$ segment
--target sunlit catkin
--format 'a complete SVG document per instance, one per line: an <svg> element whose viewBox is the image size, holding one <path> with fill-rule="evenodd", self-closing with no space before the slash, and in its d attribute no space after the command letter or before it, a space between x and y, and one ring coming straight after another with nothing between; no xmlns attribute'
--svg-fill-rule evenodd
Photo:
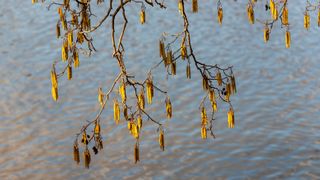
<svg viewBox="0 0 320 180"><path fill-rule="evenodd" d="M164 139L164 133L162 129L161 128L159 135L159 142L160 148L163 152L165 148Z"/></svg>
<svg viewBox="0 0 320 180"><path fill-rule="evenodd" d="M90 153L88 149L89 148L86 148L83 154L84 154L84 164L86 168L89 168L90 163L91 159Z"/></svg>
<svg viewBox="0 0 320 180"><path fill-rule="evenodd" d="M282 14L282 21L283 25L288 25L289 24L288 19L288 8L285 6L284 6Z"/></svg>
<svg viewBox="0 0 320 180"><path fill-rule="evenodd" d="M166 57L165 52L165 46L163 40L160 40L159 43L159 52L160 58L161 56L164 60L165 59L165 55Z"/></svg>
<svg viewBox="0 0 320 180"><path fill-rule="evenodd" d="M198 12L198 0L192 0L192 12L194 13Z"/></svg>
<svg viewBox="0 0 320 180"><path fill-rule="evenodd" d="M201 111L201 125L204 126L207 124L207 115L206 110L204 106L202 106Z"/></svg>
<svg viewBox="0 0 320 180"><path fill-rule="evenodd" d="M181 15L183 15L183 7L182 0L179 0L178 3L178 8Z"/></svg>
<svg viewBox="0 0 320 180"><path fill-rule="evenodd" d="M320 9L319 7L318 14L318 27L320 27Z"/></svg>
<svg viewBox="0 0 320 180"><path fill-rule="evenodd" d="M79 56L77 51L75 49L73 52L73 55L74 67L77 68L80 66Z"/></svg>
<svg viewBox="0 0 320 180"><path fill-rule="evenodd" d="M269 6L270 8L270 12L272 19L274 16L275 8L276 8L274 0L270 0Z"/></svg>
<svg viewBox="0 0 320 180"><path fill-rule="evenodd" d="M247 8L247 10L248 20L250 24L254 24L255 19L254 14L254 12L253 5L250 3Z"/></svg>
<svg viewBox="0 0 320 180"><path fill-rule="evenodd" d="M143 24L144 24L146 20L146 16L145 11L144 9L141 9L140 14L140 23Z"/></svg>
<svg viewBox="0 0 320 180"><path fill-rule="evenodd" d="M132 123L131 127L131 131L134 138L138 139L139 137L139 130L136 124L134 123Z"/></svg>
<svg viewBox="0 0 320 180"><path fill-rule="evenodd" d="M58 87L58 82L56 73L54 69L50 71L52 72L50 73L51 77L51 81L52 87Z"/></svg>
<svg viewBox="0 0 320 180"><path fill-rule="evenodd" d="M228 115L228 128L234 128L234 123L235 125L234 118L234 112L232 108L230 108L227 115Z"/></svg>
<svg viewBox="0 0 320 180"><path fill-rule="evenodd" d="M191 79L191 69L190 64L187 64L186 69L186 75L187 79Z"/></svg>
<svg viewBox="0 0 320 180"><path fill-rule="evenodd" d="M70 31L68 34L68 45L70 49L72 48L73 44L73 31Z"/></svg>
<svg viewBox="0 0 320 180"><path fill-rule="evenodd" d="M119 105L118 100L116 100L115 98L113 107L114 113L114 120L116 124L119 124L120 118L120 109Z"/></svg>
<svg viewBox="0 0 320 180"><path fill-rule="evenodd" d="M202 126L201 131L201 135L202 139L207 139L207 131L205 126Z"/></svg>
<svg viewBox="0 0 320 180"><path fill-rule="evenodd" d="M167 97L165 101L166 105L166 110L167 118L170 119L172 118L172 105L169 97Z"/></svg>
<svg viewBox="0 0 320 180"><path fill-rule="evenodd" d="M152 79L150 78L148 78L146 82L147 96L147 100L148 104L151 104L152 103L152 99L154 94L153 94L154 92L152 91L154 91Z"/></svg>
<svg viewBox="0 0 320 180"><path fill-rule="evenodd" d="M99 122L96 122L95 125L94 130L94 134L99 135L100 133L100 126Z"/></svg>
<svg viewBox="0 0 320 180"><path fill-rule="evenodd" d="M74 160L78 165L80 161L79 149L78 144L74 144L73 149L73 154Z"/></svg>
<svg viewBox="0 0 320 180"><path fill-rule="evenodd" d="M173 61L171 64L171 71L172 75L176 75L176 61Z"/></svg>
<svg viewBox="0 0 320 180"><path fill-rule="evenodd" d="M83 43L85 38L84 39L84 35L80 32L78 32L77 35L77 42L81 44Z"/></svg>
<svg viewBox="0 0 320 180"><path fill-rule="evenodd" d="M72 79L72 68L69 64L67 67L67 79L70 80Z"/></svg>
<svg viewBox="0 0 320 180"><path fill-rule="evenodd" d="M138 104L140 109L144 110L145 106L145 101L144 92L145 91L141 90L138 96Z"/></svg>
<svg viewBox="0 0 320 180"><path fill-rule="evenodd" d="M207 76L204 74L203 77L202 82L203 90L206 91L209 89L209 84Z"/></svg>
<svg viewBox="0 0 320 180"><path fill-rule="evenodd" d="M139 130L140 131L142 127L143 124L142 119L142 118L139 114L137 117L137 126Z"/></svg>
<svg viewBox="0 0 320 180"><path fill-rule="evenodd" d="M187 56L187 50L185 44L186 43L181 43L180 52L182 61L183 59L184 61Z"/></svg>
<svg viewBox="0 0 320 180"><path fill-rule="evenodd" d="M270 34L270 30L268 26L265 26L264 31L264 42L267 43L269 39Z"/></svg>
<svg viewBox="0 0 320 180"><path fill-rule="evenodd" d="M52 97L54 101L57 101L58 99L58 88L57 87L53 87L52 85L52 91L51 91L52 93Z"/></svg>
<svg viewBox="0 0 320 180"><path fill-rule="evenodd" d="M286 48L290 48L291 44L291 36L289 31L287 30L285 34L285 40Z"/></svg>
<svg viewBox="0 0 320 180"><path fill-rule="evenodd" d="M127 98L126 93L126 85L124 81L123 79L119 87L119 93L121 97L122 101L123 104L126 100L126 96Z"/></svg>
<svg viewBox="0 0 320 180"><path fill-rule="evenodd" d="M67 61L68 57L68 41L64 41L62 46L61 49L61 55L62 61Z"/></svg>
<svg viewBox="0 0 320 180"><path fill-rule="evenodd" d="M308 30L309 30L310 26L310 16L308 12L306 11L304 14L304 28Z"/></svg>
<svg viewBox="0 0 320 180"><path fill-rule="evenodd" d="M223 17L223 11L222 7L219 7L218 10L218 18L217 16L218 22L221 26L222 25Z"/></svg>
<svg viewBox="0 0 320 180"><path fill-rule="evenodd" d="M215 92L212 88L210 91L209 89L209 99L211 103L217 102L216 101Z"/></svg>
<svg viewBox="0 0 320 180"><path fill-rule="evenodd" d="M237 91L236 81L234 75L232 75L231 78L231 85L232 87L233 93L234 95Z"/></svg>
<svg viewBox="0 0 320 180"><path fill-rule="evenodd" d="M140 162L139 153L139 147L138 143L135 144L134 153L134 160L136 164L139 160Z"/></svg>
<svg viewBox="0 0 320 180"><path fill-rule="evenodd" d="M215 78L216 79L219 86L223 85L222 84L222 77L220 71L217 71Z"/></svg>
<svg viewBox="0 0 320 180"><path fill-rule="evenodd" d="M104 94L101 87L99 87L98 90L98 101L102 107L103 104L104 96Z"/></svg>

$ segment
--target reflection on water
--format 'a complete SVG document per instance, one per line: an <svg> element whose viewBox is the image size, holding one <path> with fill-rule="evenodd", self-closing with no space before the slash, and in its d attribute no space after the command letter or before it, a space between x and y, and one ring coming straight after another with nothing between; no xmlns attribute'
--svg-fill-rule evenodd
<svg viewBox="0 0 320 180"><path fill-rule="evenodd" d="M118 70L116 63L111 57L111 49L109 31L101 30L95 34L102 38L96 38L96 45L99 51L89 59L82 58L80 69L74 71L74 78L71 82L61 81L60 101L54 104L50 96L49 70L53 59L59 58L59 41L55 40L54 27L58 17L55 10L48 12L40 5L32 6L30 1L0 5L0 68L0 122L0 136L2 140L0 146L0 179L64 179L123 178L188 179L196 177L204 179L225 178L250 178L255 179L262 176L269 178L300 177L319 179L320 151L319 117L320 99L318 95L320 70L318 66L319 38L319 30L313 17L309 33L303 29L303 2L293 1L289 4L292 40L292 48L287 50L284 44L284 30L277 26L268 44L263 43L262 34L263 26L258 23L252 27L247 23L245 7L247 2L224 2L224 23L222 27L217 26L215 2L200 2L200 13L190 15L192 37L197 57L205 62L234 66L238 82L238 94L232 98L235 109L236 128L231 130L226 128L226 107L221 105L215 126L217 139L204 141L200 138L198 104L203 94L196 70L192 70L194 80L188 81L184 75L185 64L181 63L177 66L178 75L164 82L163 69L157 70L155 75L158 82L169 90L174 109L174 118L165 124L167 149L162 153L157 144L156 127L150 122L145 123L141 141L141 162L135 166L133 162L133 141L126 130L125 124L115 127L110 107L103 115L102 129L105 147L102 153L94 157L91 169L87 170L72 161L72 144L74 136L85 121L95 116L98 106L96 95L98 86L109 87ZM168 8L168 12L147 10L148 21L145 26L138 25L139 6L132 6L127 12L131 14L128 32L125 37L126 56L128 71L136 73L137 77L142 77L151 65L158 61L157 41L163 31L174 33L179 31L182 23L174 6ZM153 116L166 122L163 107L164 99L158 101L150 109ZM261 11L255 15L259 18L263 18L267 15ZM263 9L263 3L258 3L257 8Z"/></svg>

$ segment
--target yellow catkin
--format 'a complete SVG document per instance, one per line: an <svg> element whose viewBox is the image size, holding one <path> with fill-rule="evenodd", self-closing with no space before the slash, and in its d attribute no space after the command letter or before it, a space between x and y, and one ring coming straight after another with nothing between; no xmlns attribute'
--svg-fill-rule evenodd
<svg viewBox="0 0 320 180"><path fill-rule="evenodd" d="M173 63L173 57L172 50L169 50L167 53L167 57L165 58L164 59L165 66L166 66Z"/></svg>
<svg viewBox="0 0 320 180"><path fill-rule="evenodd" d="M207 139L207 131L205 126L202 126L201 131L201 135L202 139Z"/></svg>
<svg viewBox="0 0 320 180"><path fill-rule="evenodd" d="M289 31L287 30L285 34L285 40L286 48L290 48L291 44L291 36Z"/></svg>
<svg viewBox="0 0 320 180"><path fill-rule="evenodd" d="M284 25L288 25L289 24L288 19L288 8L285 6L284 6L282 14L282 24Z"/></svg>
<svg viewBox="0 0 320 180"><path fill-rule="evenodd" d="M70 80L72 79L72 68L69 64L67 67L67 79Z"/></svg>
<svg viewBox="0 0 320 180"><path fill-rule="evenodd" d="M320 27L320 8L318 11L318 27Z"/></svg>
<svg viewBox="0 0 320 180"><path fill-rule="evenodd" d="M189 63L186 67L186 73L187 79L191 79L191 68Z"/></svg>
<svg viewBox="0 0 320 180"><path fill-rule="evenodd" d="M38 0L32 0L32 4L38 3Z"/></svg>
<svg viewBox="0 0 320 180"><path fill-rule="evenodd" d="M142 121L142 117L139 115L138 114L137 121L137 126L139 130L140 131L142 127L143 123Z"/></svg>
<svg viewBox="0 0 320 180"><path fill-rule="evenodd" d="M81 44L84 42L84 35L80 32L78 32L77 35L77 42Z"/></svg>
<svg viewBox="0 0 320 180"><path fill-rule="evenodd" d="M274 8L275 10L275 5L274 0L270 0L269 7L270 5L270 13L272 18L273 18Z"/></svg>
<svg viewBox="0 0 320 180"><path fill-rule="evenodd" d="M82 133L82 143L86 145L88 144L87 135L85 131Z"/></svg>
<svg viewBox="0 0 320 180"><path fill-rule="evenodd" d="M183 7L182 0L179 0L178 4L178 8L181 15L183 15Z"/></svg>
<svg viewBox="0 0 320 180"><path fill-rule="evenodd" d="M228 115L228 128L234 128L234 123L235 125L234 118L234 112L232 108L230 108L227 115Z"/></svg>
<svg viewBox="0 0 320 180"><path fill-rule="evenodd" d="M100 133L100 125L97 121L95 124L94 130L94 134L99 135Z"/></svg>
<svg viewBox="0 0 320 180"><path fill-rule="evenodd" d="M268 26L265 26L264 31L264 42L267 43L269 39L270 34L270 30Z"/></svg>
<svg viewBox="0 0 320 180"><path fill-rule="evenodd" d="M230 100L231 91L231 87L230 83L227 83L226 88L226 92L225 99L228 103Z"/></svg>
<svg viewBox="0 0 320 180"><path fill-rule="evenodd" d="M114 113L114 119L116 124L119 124L120 118L120 109L118 101L117 101L115 98L113 107Z"/></svg>
<svg viewBox="0 0 320 180"><path fill-rule="evenodd" d="M78 165L80 162L80 158L78 145L76 144L74 144L73 150L73 154L74 160Z"/></svg>
<svg viewBox="0 0 320 180"><path fill-rule="evenodd" d="M169 97L167 97L165 102L166 104L166 110L167 118L170 119L172 118L172 105Z"/></svg>
<svg viewBox="0 0 320 180"><path fill-rule="evenodd" d="M205 107L203 106L201 110L201 125L205 126L207 123L207 116Z"/></svg>
<svg viewBox="0 0 320 180"><path fill-rule="evenodd" d="M51 70L51 74L50 72L51 76L51 81L52 87L58 87L58 83L57 76L55 70Z"/></svg>
<svg viewBox="0 0 320 180"><path fill-rule="evenodd" d="M135 144L134 153L134 160L136 164L139 160L140 162L139 153L139 148L138 143Z"/></svg>
<svg viewBox="0 0 320 180"><path fill-rule="evenodd" d="M254 24L255 20L254 12L253 5L251 4L249 4L247 8L247 10L248 20L250 24Z"/></svg>
<svg viewBox="0 0 320 180"><path fill-rule="evenodd" d="M90 153L88 149L86 147L86 149L83 154L84 154L84 164L86 168L89 168L90 163L91 159Z"/></svg>
<svg viewBox="0 0 320 180"><path fill-rule="evenodd" d="M216 79L219 86L223 85L222 84L222 77L220 71L217 71L215 78Z"/></svg>
<svg viewBox="0 0 320 180"><path fill-rule="evenodd" d="M273 20L278 20L278 11L276 7L273 9L273 11L272 16Z"/></svg>
<svg viewBox="0 0 320 180"><path fill-rule="evenodd" d="M236 81L234 76L232 74L231 79L231 84L233 92L234 95L237 91L236 82Z"/></svg>
<svg viewBox="0 0 320 180"><path fill-rule="evenodd" d="M145 92L141 91L138 96L138 104L140 109L144 110L145 106L145 102L144 93Z"/></svg>
<svg viewBox="0 0 320 180"><path fill-rule="evenodd" d="M137 139L139 138L139 131L137 125L134 123L132 123L131 130L133 137Z"/></svg>
<svg viewBox="0 0 320 180"><path fill-rule="evenodd" d="M164 60L165 59L165 55L166 57L165 52L165 46L163 41L161 39L159 42L159 52L160 58L161 56Z"/></svg>
<svg viewBox="0 0 320 180"><path fill-rule="evenodd" d="M56 87L52 87L52 97L54 101L57 101L58 99L58 88Z"/></svg>
<svg viewBox="0 0 320 180"><path fill-rule="evenodd" d="M217 16L218 22L221 26L222 25L223 17L223 11L222 7L219 7L218 10L218 18Z"/></svg>
<svg viewBox="0 0 320 180"><path fill-rule="evenodd" d="M140 12L140 23L143 24L146 22L146 16L145 11L143 8Z"/></svg>
<svg viewBox="0 0 320 180"><path fill-rule="evenodd" d="M217 107L217 103L215 102L211 102L212 108L214 112L217 112L218 108Z"/></svg>
<svg viewBox="0 0 320 180"><path fill-rule="evenodd" d="M310 26L310 16L307 11L306 11L304 15L304 28L308 30L309 30Z"/></svg>
<svg viewBox="0 0 320 180"><path fill-rule="evenodd" d="M187 50L185 44L186 43L181 43L180 52L182 61L183 59L184 61L187 56Z"/></svg>
<svg viewBox="0 0 320 180"><path fill-rule="evenodd" d="M212 88L209 92L209 99L212 103L215 102L216 102L215 92Z"/></svg>
<svg viewBox="0 0 320 180"><path fill-rule="evenodd" d="M164 133L162 129L161 128L159 135L159 142L160 148L163 152L165 148L164 139Z"/></svg>
<svg viewBox="0 0 320 180"><path fill-rule="evenodd" d="M198 0L192 0L192 12L196 13L197 11L198 13Z"/></svg>
<svg viewBox="0 0 320 180"><path fill-rule="evenodd" d="M68 34L68 45L70 49L72 48L73 44L73 33L71 30Z"/></svg>
<svg viewBox="0 0 320 180"><path fill-rule="evenodd" d="M209 89L209 84L207 76L204 74L203 77L202 82L203 90L206 91Z"/></svg>
<svg viewBox="0 0 320 180"><path fill-rule="evenodd" d="M176 75L176 61L173 61L171 64L171 71L172 75Z"/></svg>
<svg viewBox="0 0 320 180"><path fill-rule="evenodd" d="M56 37L59 38L61 34L60 26L59 23L57 23L56 28Z"/></svg>
<svg viewBox="0 0 320 180"><path fill-rule="evenodd" d="M99 88L98 89L98 101L102 107L103 104L104 96L104 94L101 87Z"/></svg>
<svg viewBox="0 0 320 180"><path fill-rule="evenodd" d="M64 41L64 42L61 48L61 55L62 61L67 61L68 59L68 41Z"/></svg>
<svg viewBox="0 0 320 180"><path fill-rule="evenodd" d="M80 66L79 56L77 51L75 49L73 52L73 55L74 67L77 68Z"/></svg>
<svg viewBox="0 0 320 180"><path fill-rule="evenodd" d="M152 99L154 94L153 95L154 91L153 93L154 89L153 88L153 83L151 78L148 78L146 82L147 96L147 101L150 105L152 103Z"/></svg>
<svg viewBox="0 0 320 180"><path fill-rule="evenodd" d="M123 79L119 87L119 93L121 97L122 101L123 104L125 102L127 97L126 94L126 85Z"/></svg>

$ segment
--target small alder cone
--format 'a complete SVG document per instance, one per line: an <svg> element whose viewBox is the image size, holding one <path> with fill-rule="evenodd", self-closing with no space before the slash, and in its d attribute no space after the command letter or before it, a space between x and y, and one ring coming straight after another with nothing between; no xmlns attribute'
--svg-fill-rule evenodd
<svg viewBox="0 0 320 180"><path fill-rule="evenodd" d="M269 27L267 26L265 26L264 31L264 42L267 43L269 39L270 31Z"/></svg>
<svg viewBox="0 0 320 180"><path fill-rule="evenodd" d="M165 102L166 104L166 108L167 118L170 119L172 118L172 107L171 102L169 97L167 97Z"/></svg>
<svg viewBox="0 0 320 180"><path fill-rule="evenodd" d="M197 13L198 11L198 0L192 0L192 11L193 13Z"/></svg>
<svg viewBox="0 0 320 180"><path fill-rule="evenodd" d="M135 144L134 153L134 160L136 164L139 160L140 162L139 153L139 148L138 143Z"/></svg>
<svg viewBox="0 0 320 180"><path fill-rule="evenodd" d="M143 90L141 90L138 96L138 104L140 109L144 110L145 108L145 99Z"/></svg>
<svg viewBox="0 0 320 180"><path fill-rule="evenodd" d="M89 167L91 159L90 153L87 147L86 150L84 152L84 163L86 168L90 168Z"/></svg>
<svg viewBox="0 0 320 180"><path fill-rule="evenodd" d="M160 148L163 152L165 147L164 142L164 133L162 129L161 128L159 135L159 142Z"/></svg>
<svg viewBox="0 0 320 180"><path fill-rule="evenodd" d="M216 73L215 79L216 79L219 86L223 85L222 84L222 77L220 71L217 71L217 75Z"/></svg>
<svg viewBox="0 0 320 180"><path fill-rule="evenodd" d="M154 95L154 91L152 79L153 78L149 77L146 82L147 96L147 100L149 105L150 104L152 103L152 99Z"/></svg>
<svg viewBox="0 0 320 180"><path fill-rule="evenodd" d="M186 67L186 73L187 79L191 79L191 70L190 65L189 63Z"/></svg>
<svg viewBox="0 0 320 180"><path fill-rule="evenodd" d="M207 124L207 115L206 110L204 106L202 106L201 113L201 124L202 126L206 126Z"/></svg>
<svg viewBox="0 0 320 180"><path fill-rule="evenodd" d="M207 139L207 131L205 126L202 126L201 131L201 135L202 139Z"/></svg>
<svg viewBox="0 0 320 180"><path fill-rule="evenodd" d="M73 154L74 160L78 165L80 162L80 158L78 145L76 144L74 144L73 150Z"/></svg>
<svg viewBox="0 0 320 180"><path fill-rule="evenodd" d="M285 6L284 6L282 14L282 21L283 25L288 25L289 24L288 19L288 8Z"/></svg>
<svg viewBox="0 0 320 180"><path fill-rule="evenodd" d="M80 64L78 52L75 50L73 52L74 68L78 68Z"/></svg>
<svg viewBox="0 0 320 180"><path fill-rule="evenodd" d="M120 118L120 109L118 101L117 101L115 98L113 107L114 111L114 119L116 124L119 124Z"/></svg>
<svg viewBox="0 0 320 180"><path fill-rule="evenodd" d="M250 3L247 8L248 20L250 24L254 24L254 20L255 22L254 17L255 19L254 14L253 5Z"/></svg>
<svg viewBox="0 0 320 180"><path fill-rule="evenodd" d="M102 107L103 104L104 96L104 94L101 87L99 88L98 89L98 101Z"/></svg>
<svg viewBox="0 0 320 180"><path fill-rule="evenodd" d="M71 80L72 78L72 67L69 65L68 64L67 70L67 74L68 80Z"/></svg>
<svg viewBox="0 0 320 180"><path fill-rule="evenodd" d="M290 48L291 42L291 37L289 36L291 36L289 31L287 30L285 34L285 40L286 48Z"/></svg>
<svg viewBox="0 0 320 180"><path fill-rule="evenodd" d="M141 9L140 14L140 20L141 24L144 24L146 20L146 16L145 18L146 14L145 16L145 10L143 9Z"/></svg>
<svg viewBox="0 0 320 180"><path fill-rule="evenodd" d="M230 108L227 115L228 115L228 128L234 128L234 123L235 125L234 118L234 112L232 108Z"/></svg>
<svg viewBox="0 0 320 180"><path fill-rule="evenodd" d="M223 11L222 7L219 7L218 10L218 22L221 26L222 25L223 17Z"/></svg>
<svg viewBox="0 0 320 180"><path fill-rule="evenodd" d="M310 26L310 16L307 11L306 11L304 15L304 28L308 30L309 30Z"/></svg>

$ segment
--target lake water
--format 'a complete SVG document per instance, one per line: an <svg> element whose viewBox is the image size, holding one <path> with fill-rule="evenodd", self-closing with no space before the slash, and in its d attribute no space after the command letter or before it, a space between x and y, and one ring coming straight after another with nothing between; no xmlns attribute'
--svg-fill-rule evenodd
<svg viewBox="0 0 320 180"><path fill-rule="evenodd" d="M0 138L0 179L168 179L220 179L295 178L320 179L320 128L319 65L320 39L316 19L316 12L311 12L311 29L307 32L303 27L304 1L289 1L289 19L291 23L292 45L291 49L286 49L284 43L284 30L277 24L267 45L263 41L263 25L257 22L254 26L248 25L246 13L246 1L233 1L223 2L224 12L224 21L221 27L216 23L216 1L199 2L199 14L190 14L192 40L196 55L202 62L225 65L233 65L237 80L238 92L231 100L235 109L236 129L227 129L226 113L227 106L221 105L215 124L216 139L200 140L200 114L198 109L199 103L204 94L196 69L192 69L192 80L186 80L184 61L177 64L177 75L166 81L163 66L154 72L155 82L169 91L173 106L173 118L167 122L165 117L164 98L156 93L156 101L148 110L152 116L165 123L166 151L162 152L158 147L156 126L150 122L145 122L141 136L140 149L141 163L133 164L133 152L134 140L129 134L124 123L118 126L114 125L111 103L102 115L102 134L104 142L104 151L94 156L89 170L83 167L83 161L79 166L74 163L72 155L72 148L75 135L84 123L94 117L99 107L97 100L97 87L102 86L104 90L109 88L118 71L117 64L111 56L110 24L105 24L100 30L93 34L98 52L90 58L80 57L81 64L79 69L75 70L73 81L60 80L60 100L56 103L51 100L50 71L52 61L60 58L60 41L55 38L55 24L58 18L55 7L48 12L44 5L32 5L30 1L1 2L0 11L0 123ZM124 39L127 50L125 57L128 70L141 79L151 66L159 61L157 43L162 32L175 33L181 30L182 22L177 11L176 4L172 3L166 11L146 7L147 23L142 26L138 23L140 6L136 4L128 6L129 28ZM270 16L264 10L264 2L260 1L256 7L256 17L262 19ZM96 13L101 16L105 10L102 6Z"/></svg>

